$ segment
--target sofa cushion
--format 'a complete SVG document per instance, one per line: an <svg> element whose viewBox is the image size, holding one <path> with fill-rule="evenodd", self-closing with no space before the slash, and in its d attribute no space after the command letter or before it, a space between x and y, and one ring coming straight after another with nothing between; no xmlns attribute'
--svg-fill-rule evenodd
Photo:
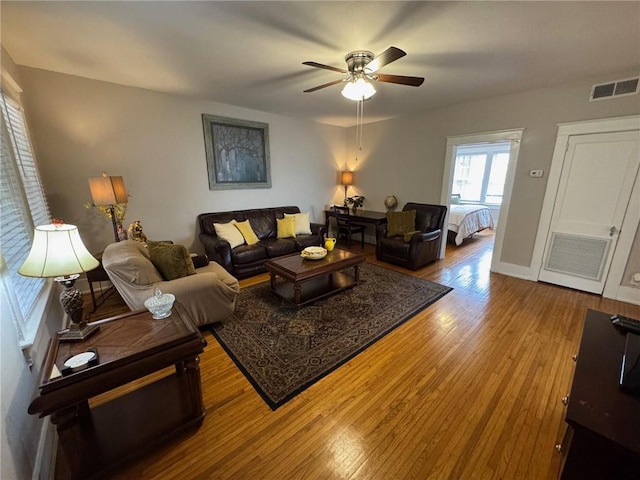
<svg viewBox="0 0 640 480"><path fill-rule="evenodd" d="M296 235L295 242L297 246L297 250L300 251L307 247L312 246L320 246L321 240L318 235Z"/></svg>
<svg viewBox="0 0 640 480"><path fill-rule="evenodd" d="M267 252L267 256L270 258L274 258L280 256L291 254L296 252L296 244L294 239L278 239L268 238L270 239L261 240L260 245L264 246Z"/></svg>
<svg viewBox="0 0 640 480"><path fill-rule="evenodd" d="M387 236L390 237L401 235L402 236L416 229L416 210L406 210L408 211L395 212L387 211Z"/></svg>
<svg viewBox="0 0 640 480"><path fill-rule="evenodd" d="M309 216L309 212L304 212L306 213L290 214L285 213L284 216L285 218L292 217L295 219L295 235L304 234L311 234L311 230Z"/></svg>
<svg viewBox="0 0 640 480"><path fill-rule="evenodd" d="M194 264L188 251L183 245L149 241L147 244L151 261L156 268L165 280L172 280L190 275L195 274Z"/></svg>
<svg viewBox="0 0 640 480"><path fill-rule="evenodd" d="M258 209L246 211L245 216L250 223L258 239L272 238L276 238L277 230L276 221L276 217L271 209Z"/></svg>
<svg viewBox="0 0 640 480"><path fill-rule="evenodd" d="M296 238L296 230L295 232L296 223L295 218L290 216L286 216L282 219L276 218L277 230L277 239L292 238Z"/></svg>
<svg viewBox="0 0 640 480"><path fill-rule="evenodd" d="M234 248L245 243L245 239L240 231L236 226L237 221L233 220L227 223L214 223L214 228L217 236L226 241L230 244L231 248Z"/></svg>
<svg viewBox="0 0 640 480"><path fill-rule="evenodd" d="M267 259L268 257L266 248L260 243L253 245L242 245L235 248L231 251L232 260L234 264L247 264Z"/></svg>
<svg viewBox="0 0 640 480"><path fill-rule="evenodd" d="M242 235L247 245L253 245L258 243L259 239L252 228L250 221L248 220L242 222L236 222L235 225Z"/></svg>

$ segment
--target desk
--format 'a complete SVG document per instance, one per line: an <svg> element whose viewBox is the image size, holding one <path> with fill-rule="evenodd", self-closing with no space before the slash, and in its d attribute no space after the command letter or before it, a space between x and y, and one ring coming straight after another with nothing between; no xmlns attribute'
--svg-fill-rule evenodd
<svg viewBox="0 0 640 480"><path fill-rule="evenodd" d="M578 355L575 359L577 363L570 394L561 400L567 407L565 420L568 424L563 442L556 447L564 454L560 475L561 480L594 478L621 479L636 479L640 466L640 399L620 390L619 380L626 335L611 324L609 314L589 310L587 314Z"/></svg>
<svg viewBox="0 0 640 480"><path fill-rule="evenodd" d="M73 479L86 479L98 477L178 434L201 425L204 416L198 355L203 352L206 342L181 305L176 302L171 316L161 320L153 320L149 312L131 313L93 323L100 325L100 331L83 342L59 343L57 337L52 339L43 365L41 384L35 397L27 409L30 414L49 415L57 430ZM89 399L93 397L175 364L175 372L102 404L90 408ZM50 378L55 366L61 371L66 358L95 347L98 354L98 365L68 375Z"/></svg>
<svg viewBox="0 0 640 480"><path fill-rule="evenodd" d="M356 213L350 213L349 216L350 220L356 223L373 225L374 229L378 225L386 224L387 222L386 212L367 211L367 210L358 209ZM329 222L330 218L334 217L334 212L330 209L324 210L326 232L329 237Z"/></svg>

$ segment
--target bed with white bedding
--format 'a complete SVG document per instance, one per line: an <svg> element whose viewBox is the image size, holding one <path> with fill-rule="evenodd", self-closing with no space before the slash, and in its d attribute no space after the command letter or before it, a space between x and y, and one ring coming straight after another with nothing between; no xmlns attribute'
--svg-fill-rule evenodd
<svg viewBox="0 0 640 480"><path fill-rule="evenodd" d="M449 240L455 242L456 245L460 245L464 239L469 237L475 233L488 228L494 229L494 222L489 208L482 205L468 205L452 204L450 207L448 223L448 236Z"/></svg>

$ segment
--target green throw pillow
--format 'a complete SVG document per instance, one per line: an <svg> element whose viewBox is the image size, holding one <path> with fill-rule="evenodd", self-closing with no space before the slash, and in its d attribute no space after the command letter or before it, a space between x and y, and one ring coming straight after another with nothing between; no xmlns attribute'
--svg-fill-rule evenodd
<svg viewBox="0 0 640 480"><path fill-rule="evenodd" d="M410 243L411 240L415 233L419 233L421 232L416 230L404 234L404 242L406 243Z"/></svg>
<svg viewBox="0 0 640 480"><path fill-rule="evenodd" d="M171 244L149 241L148 245L150 260L165 280L171 280L195 274L195 270L193 262L187 248L182 245L176 244Z"/></svg>
<svg viewBox="0 0 640 480"><path fill-rule="evenodd" d="M411 232L415 230L415 226L416 210L406 210L408 211L393 212L391 211L387 212L387 237L399 236L403 236L407 233Z"/></svg>

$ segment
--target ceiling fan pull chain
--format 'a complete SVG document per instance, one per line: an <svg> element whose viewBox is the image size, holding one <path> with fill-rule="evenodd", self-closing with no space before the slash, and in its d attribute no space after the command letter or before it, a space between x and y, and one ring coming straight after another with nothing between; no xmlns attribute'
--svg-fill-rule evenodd
<svg viewBox="0 0 640 480"><path fill-rule="evenodd" d="M359 147L359 151L362 151L363 133L363 123L364 105L364 101L363 99L359 101L360 105L360 132Z"/></svg>

